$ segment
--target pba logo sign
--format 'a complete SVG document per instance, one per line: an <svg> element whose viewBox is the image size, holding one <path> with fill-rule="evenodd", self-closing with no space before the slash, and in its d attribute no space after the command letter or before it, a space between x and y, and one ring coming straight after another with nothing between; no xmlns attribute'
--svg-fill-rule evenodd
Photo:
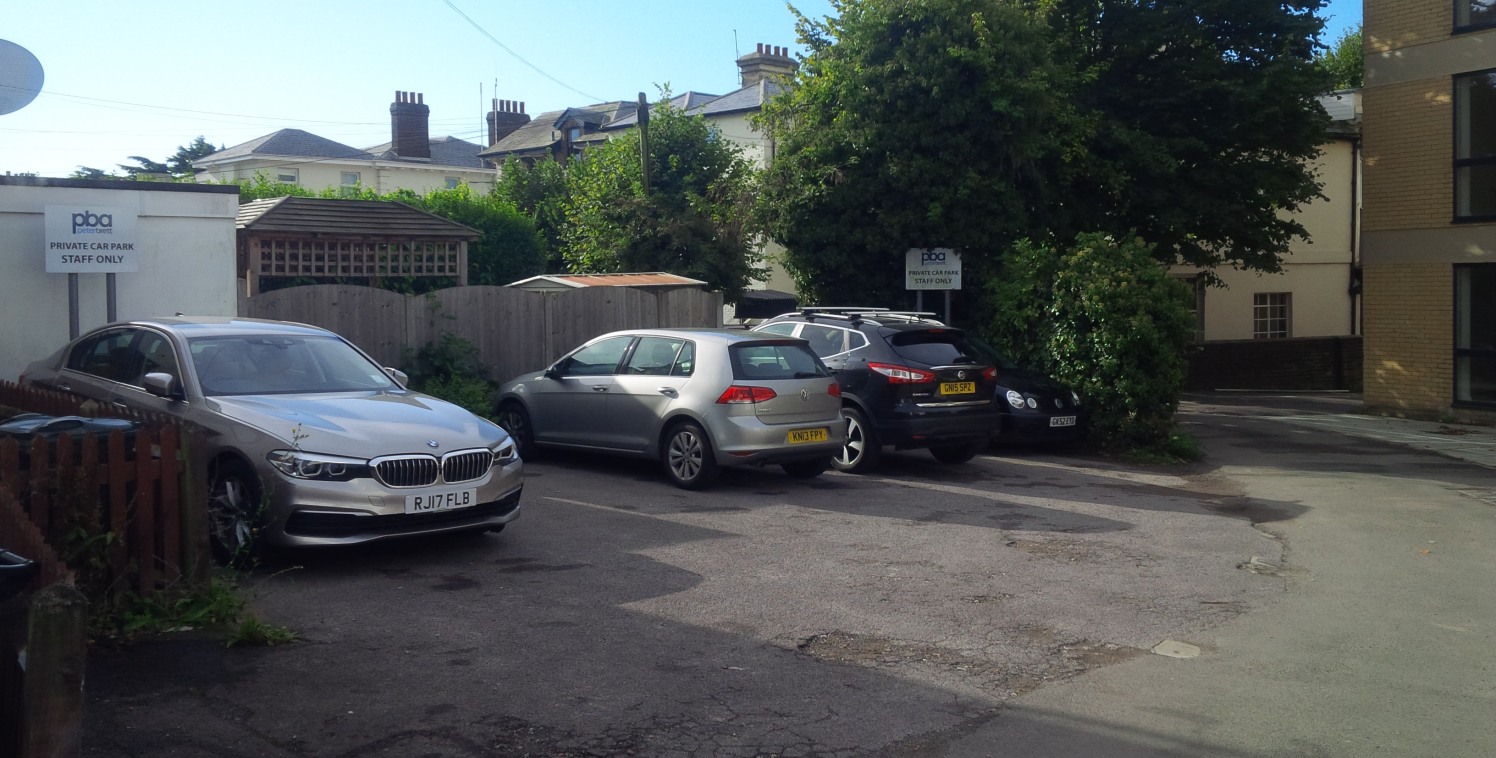
<svg viewBox="0 0 1496 758"><path fill-rule="evenodd" d="M946 290L961 289L961 259L959 253L949 248L939 248L925 249L915 248L908 251L906 255L906 290Z"/></svg>
<svg viewBox="0 0 1496 758"><path fill-rule="evenodd" d="M50 273L112 273L135 272L139 270L140 252L137 231L138 213L132 209L119 207L49 205L44 207L46 271Z"/></svg>
<svg viewBox="0 0 1496 758"><path fill-rule="evenodd" d="M71 226L73 234L113 234L113 213L107 213L97 214L89 210L85 210L71 214Z"/></svg>

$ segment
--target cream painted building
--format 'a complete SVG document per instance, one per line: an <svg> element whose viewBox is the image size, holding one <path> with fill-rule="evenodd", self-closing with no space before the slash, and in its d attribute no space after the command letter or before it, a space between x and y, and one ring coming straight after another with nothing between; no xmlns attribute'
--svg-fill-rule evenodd
<svg viewBox="0 0 1496 758"><path fill-rule="evenodd" d="M370 189L382 195L402 188L422 195L432 190L450 189L466 183L475 193L487 193L492 187L497 173L477 156L482 146L449 136L433 139L429 137L429 108L419 93L396 92L396 100L391 105L392 138L390 143L359 149L297 129L284 129L193 161L199 182L232 183L262 175L274 182L299 185L317 193L329 188Z"/></svg>
<svg viewBox="0 0 1496 758"><path fill-rule="evenodd" d="M1358 262L1357 257L1360 196L1360 93L1348 90L1319 99L1332 118L1330 136L1312 170L1323 184L1323 196L1297 211L1297 217L1307 230L1309 239L1294 241L1279 273L1269 274L1222 267L1212 271L1224 286L1205 286L1198 268L1174 266L1170 274L1196 282L1197 339L1204 342L1274 338L1347 336L1360 334Z"/></svg>

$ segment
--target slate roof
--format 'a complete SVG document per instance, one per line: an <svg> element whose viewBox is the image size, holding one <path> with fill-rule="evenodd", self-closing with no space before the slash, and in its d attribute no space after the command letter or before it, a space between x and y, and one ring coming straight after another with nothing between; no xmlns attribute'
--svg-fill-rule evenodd
<svg viewBox="0 0 1496 758"><path fill-rule="evenodd" d="M428 142L431 155L430 161L395 156L392 151L393 142L388 142L367 149L368 153L380 159L398 161L403 160L424 165L438 165L480 169L487 168L485 163L477 154L484 148L480 145L454 137L448 136L441 138L433 138Z"/></svg>
<svg viewBox="0 0 1496 758"><path fill-rule="evenodd" d="M530 121L491 146L482 150L478 156L496 158L513 154L520 155L539 155L558 146L562 141L561 125L574 119L596 126L602 126L634 114L638 104L625 101L613 101L588 106L541 113ZM580 142L585 143L602 138L594 132L584 134Z"/></svg>
<svg viewBox="0 0 1496 758"><path fill-rule="evenodd" d="M368 160L374 157L368 152L297 129L282 129L273 133L216 152L196 160L193 164L212 163L235 158L255 156L266 156L332 159L355 159Z"/></svg>
<svg viewBox="0 0 1496 758"><path fill-rule="evenodd" d="M330 237L473 240L481 236L477 230L398 202L285 196L241 204L236 219L236 228L245 232Z"/></svg>
<svg viewBox="0 0 1496 758"><path fill-rule="evenodd" d="M787 89L785 85L765 79L708 102L695 111L690 111L689 115L713 116L761 109L771 99Z"/></svg>
<svg viewBox="0 0 1496 758"><path fill-rule="evenodd" d="M670 101L672 107L682 110L687 111L703 106L719 98L720 96L699 92L691 91L674 97ZM616 120L602 127L605 130L609 131L629 128L637 125L638 121L637 107L636 112Z"/></svg>

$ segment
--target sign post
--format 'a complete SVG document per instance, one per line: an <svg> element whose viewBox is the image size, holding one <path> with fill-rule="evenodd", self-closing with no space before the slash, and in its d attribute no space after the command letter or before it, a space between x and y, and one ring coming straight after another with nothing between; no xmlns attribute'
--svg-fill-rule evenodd
<svg viewBox="0 0 1496 758"><path fill-rule="evenodd" d="M917 308L923 311L923 290L945 290L945 320L949 324L951 313L950 291L961 289L961 254L949 248L912 248L906 252L906 289L917 291Z"/></svg>
<svg viewBox="0 0 1496 758"><path fill-rule="evenodd" d="M137 231L137 214L126 209L94 206L67 206L47 205L44 211L46 273L68 273L70 339L79 335L78 273L106 273L108 321L117 320L115 273L137 273L139 266L139 249Z"/></svg>

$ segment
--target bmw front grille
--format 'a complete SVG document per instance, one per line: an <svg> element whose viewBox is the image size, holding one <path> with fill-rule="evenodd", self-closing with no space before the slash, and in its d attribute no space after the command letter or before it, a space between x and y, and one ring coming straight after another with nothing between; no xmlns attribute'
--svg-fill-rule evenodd
<svg viewBox="0 0 1496 758"><path fill-rule="evenodd" d="M459 483L481 478L492 466L492 452L487 450L467 450L450 453L439 459L433 456L421 455L400 455L377 458L372 462L379 481L390 487L423 487L441 483Z"/></svg>

